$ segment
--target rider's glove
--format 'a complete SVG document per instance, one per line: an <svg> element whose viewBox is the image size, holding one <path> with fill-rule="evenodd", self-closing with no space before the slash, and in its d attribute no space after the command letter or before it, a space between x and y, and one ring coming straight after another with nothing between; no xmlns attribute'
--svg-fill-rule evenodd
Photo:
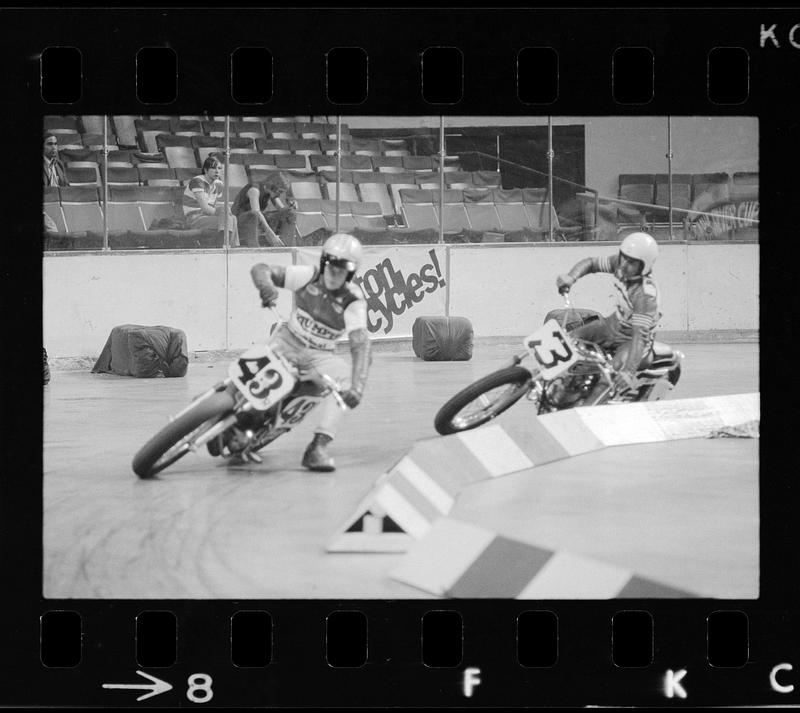
<svg viewBox="0 0 800 713"><path fill-rule="evenodd" d="M275 307L279 294L277 288L273 285L266 285L259 290L263 307Z"/></svg>
<svg viewBox="0 0 800 713"><path fill-rule="evenodd" d="M566 273L558 276L556 282L559 293L563 294L567 293L577 280L569 274Z"/></svg>
<svg viewBox="0 0 800 713"><path fill-rule="evenodd" d="M348 389L341 392L341 397L344 402L350 409L354 409L360 403L362 396L360 392L354 389Z"/></svg>
<svg viewBox="0 0 800 713"><path fill-rule="evenodd" d="M622 371L617 373L614 381L614 385L617 393L624 393L632 389L637 381L635 375L629 372Z"/></svg>

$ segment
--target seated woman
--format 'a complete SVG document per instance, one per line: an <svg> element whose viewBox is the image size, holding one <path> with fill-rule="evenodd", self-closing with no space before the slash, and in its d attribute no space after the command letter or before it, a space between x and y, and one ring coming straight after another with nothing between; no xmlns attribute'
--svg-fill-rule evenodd
<svg viewBox="0 0 800 713"><path fill-rule="evenodd" d="M221 178L223 167L221 161L211 154L203 163L203 174L195 177L189 181L183 194L183 210L186 221L187 229L211 229L216 228L220 231L224 231L225 225L225 209L223 199L223 182ZM228 228L231 234L230 242L231 246L238 246L237 220L228 209Z"/></svg>
<svg viewBox="0 0 800 713"><path fill-rule="evenodd" d="M249 183L241 189L232 204L232 213L236 217L241 233L241 245L248 247L259 247L259 228L263 229L264 234L263 243L268 247L281 247L295 244L295 214L286 190L278 175L260 181Z"/></svg>

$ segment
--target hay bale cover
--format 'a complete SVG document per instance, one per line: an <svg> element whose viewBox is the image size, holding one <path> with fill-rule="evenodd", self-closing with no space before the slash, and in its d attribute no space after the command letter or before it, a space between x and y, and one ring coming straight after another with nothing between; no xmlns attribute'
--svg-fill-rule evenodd
<svg viewBox="0 0 800 713"><path fill-rule="evenodd" d="M161 376L168 377L181 377L186 374L188 366L188 352L186 336L183 331L172 327L162 326L121 325L113 328L99 358L93 368L91 373L107 373L144 378Z"/></svg>
<svg viewBox="0 0 800 713"><path fill-rule="evenodd" d="M416 319L412 327L412 344L415 355L427 361L452 360L471 360L473 349L473 328L469 320L463 317L423 316Z"/></svg>

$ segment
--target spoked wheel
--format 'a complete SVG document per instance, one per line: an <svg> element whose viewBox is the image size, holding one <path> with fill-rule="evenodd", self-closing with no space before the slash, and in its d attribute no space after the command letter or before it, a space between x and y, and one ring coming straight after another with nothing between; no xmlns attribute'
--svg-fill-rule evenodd
<svg viewBox="0 0 800 713"><path fill-rule="evenodd" d="M499 370L480 379L464 389L448 401L437 413L434 424L438 433L446 435L471 429L486 423L506 410L530 390L531 373L526 369L517 365Z"/></svg>
<svg viewBox="0 0 800 713"><path fill-rule="evenodd" d="M141 478L150 478L174 463L188 452L190 443L214 425L224 413L233 409L233 399L227 392L214 393L197 402L191 409L168 424L145 444L134 457L132 465L134 472Z"/></svg>

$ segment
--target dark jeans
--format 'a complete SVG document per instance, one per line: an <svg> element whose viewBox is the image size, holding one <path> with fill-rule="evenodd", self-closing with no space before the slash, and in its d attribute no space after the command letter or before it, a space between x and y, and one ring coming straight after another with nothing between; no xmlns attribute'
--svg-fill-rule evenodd
<svg viewBox="0 0 800 713"><path fill-rule="evenodd" d="M268 224L279 238L279 242L275 241L272 236L267 234L263 236L261 245L268 247L295 246L295 225L296 221L294 211L288 208L263 213ZM237 215L240 245L244 247L260 247L259 234L260 222L256 211L246 211Z"/></svg>

